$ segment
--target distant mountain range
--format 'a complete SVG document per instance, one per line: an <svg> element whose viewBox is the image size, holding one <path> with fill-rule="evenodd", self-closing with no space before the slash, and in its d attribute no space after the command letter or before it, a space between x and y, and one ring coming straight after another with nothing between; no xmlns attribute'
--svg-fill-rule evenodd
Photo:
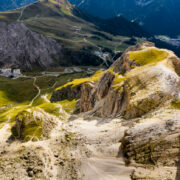
<svg viewBox="0 0 180 180"><path fill-rule="evenodd" d="M179 11L180 7L180 1L178 0L127 0L72 0L68 1L74 4L79 8L84 11L94 16L102 18L112 18L116 16L120 16L121 15L133 22L136 22L141 25L149 32L155 35L167 35L171 37L175 37L180 35L180 15ZM15 9L37 1L39 0L0 0L0 11L5 11Z"/></svg>
<svg viewBox="0 0 180 180"><path fill-rule="evenodd" d="M0 43L2 50L0 67L13 67L26 69L30 67L30 69L39 68L37 67L43 68L50 65L63 66L79 65L83 66L111 64L117 57L120 54L130 45L135 44L143 37L150 38L150 34L137 24L129 21L122 17L117 17L106 20L107 19L100 19L83 12L69 3L67 0L42 0L28 6L7 12L0 13L0 22L16 23L8 26L9 30L11 29L12 33L6 33L7 25L3 25L1 30L0 37L7 37L8 41L3 41L7 42L5 46L2 39ZM42 43L40 43L40 37L32 32L37 32L37 33L56 40L62 48L56 48L57 46L53 41L42 38ZM44 66L38 53L35 54L31 52L34 51L34 47L38 52L41 51L44 57L50 57L48 61L45 58ZM25 33L31 34L27 38L22 40ZM54 52L53 54L47 53L50 49ZM30 42L37 42L35 47ZM17 24L22 23L26 25L26 27ZM56 53L55 49L62 49ZM11 49L15 49L13 55ZM23 58L25 63L20 62ZM11 47L14 41L15 46ZM46 47L44 42L48 42ZM16 37L12 36L16 33ZM14 54L18 54L15 58ZM33 58L36 60L33 63ZM54 47L53 50L50 46ZM33 57L29 56L33 54ZM10 56L12 58L6 58ZM19 54L15 52L20 52Z"/></svg>
<svg viewBox="0 0 180 180"><path fill-rule="evenodd" d="M39 0L1 0L0 3L0 11L5 11L15 9L31 3L38 1Z"/></svg>
<svg viewBox="0 0 180 180"><path fill-rule="evenodd" d="M120 15L122 15L132 21L138 22L140 24L144 27L150 32L157 35L161 34L162 35L176 36L180 35L180 20L179 22L180 16L179 10L180 8L180 1L178 0L68 0L72 3L76 5L81 9L93 15L103 18L108 18Z"/></svg>
<svg viewBox="0 0 180 180"><path fill-rule="evenodd" d="M124 50L131 45L148 40L156 43L158 47L170 49L179 55L180 55L180 51L178 47L170 45L155 38L136 23L129 21L122 16L119 16L108 19L100 19L80 10L66 0L42 0L28 6L7 12L0 13L0 22L17 23L18 24L13 25L8 26L9 30L12 30L12 33L6 33L6 25L3 25L4 31L1 29L2 34L0 35L2 40L0 44L2 48L0 67L13 67L27 69L47 68L49 65L54 66L70 66L74 65L89 66L94 65L92 66L103 65L108 66L123 53ZM37 52L44 50L43 52L43 57L50 57L48 61L44 62L43 61L40 54L36 53L35 56L28 56L34 51L32 42L30 41L37 42L35 48ZM40 40L41 38L32 32L35 32L44 36L56 40L52 41L42 37L42 44ZM20 40L22 39L21 35L26 33L30 34L26 39ZM48 53L52 46L53 48L53 54ZM58 47L55 42L58 42L61 48L55 48ZM18 23L23 23L26 27L19 25ZM7 37L8 41L2 39L3 37ZM13 48L9 48L14 41ZM15 57L16 52L21 52ZM15 49L12 55L11 49ZM26 63L22 63L22 57ZM61 49L60 51L56 51L55 49Z"/></svg>

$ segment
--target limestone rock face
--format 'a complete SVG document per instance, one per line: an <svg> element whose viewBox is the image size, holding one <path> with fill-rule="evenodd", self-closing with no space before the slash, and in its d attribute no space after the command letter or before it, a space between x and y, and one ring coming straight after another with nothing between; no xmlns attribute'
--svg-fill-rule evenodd
<svg viewBox="0 0 180 180"><path fill-rule="evenodd" d="M96 91L96 98L94 102L102 101L101 106L97 109L98 113L101 117L111 117L122 116L128 119L139 117L156 109L156 108L164 106L167 102L171 101L171 102L179 97L180 82L178 73L180 68L179 63L180 63L180 59L171 52L166 50L160 50L156 48L150 43L146 43L140 46L130 48L121 58L116 61L111 68L115 71L103 75L105 79L101 78L95 87L92 92ZM135 59L137 55L136 61L130 59L130 52L135 52ZM124 63L129 65L122 70L122 69L118 69L118 64L123 68ZM160 52L160 56L165 54L165 57L158 57ZM110 75L108 74L112 74L113 78L111 80ZM110 79L110 85L107 80L109 77ZM124 77L120 74L125 72ZM98 91L94 89L98 86ZM136 64L136 67L130 65ZM144 61L140 61L142 57ZM97 95L99 91L101 95ZM109 88L105 89L104 86ZM133 49L134 51L129 51ZM95 103L94 107L97 105ZM131 62L130 64L127 62Z"/></svg>
<svg viewBox="0 0 180 180"><path fill-rule="evenodd" d="M97 96L99 100L103 98L107 95L110 88L115 77L115 76L114 74L110 72L106 72L106 74L105 72L99 80L97 84L96 90L97 92Z"/></svg>
<svg viewBox="0 0 180 180"><path fill-rule="evenodd" d="M102 75L97 81L89 81L85 83L84 82L74 86L68 86L60 89L59 98L55 91L51 99L61 100L65 98L80 98L80 102L78 105L81 112L88 112L85 113L102 117L115 117L122 116L127 119L136 118L151 112L158 108L164 106L167 102L171 102L179 98L180 81L179 77L180 59L174 55L174 53L170 51L156 48L153 43L147 42L140 45L133 46L127 49L120 59L119 59L106 71Z"/></svg>
<svg viewBox="0 0 180 180"><path fill-rule="evenodd" d="M103 117L116 117L124 114L128 104L129 100L129 95L127 91L125 86L123 86L117 91L112 88L110 90L108 94L104 100L103 101L103 102L100 114L102 118Z"/></svg>
<svg viewBox="0 0 180 180"><path fill-rule="evenodd" d="M92 93L92 91L94 88L94 84L92 83L86 83L82 85L81 90L80 102L79 106L80 112L86 112L92 110L95 104L95 93Z"/></svg>
<svg viewBox="0 0 180 180"><path fill-rule="evenodd" d="M90 93L88 92L90 98L87 98L91 108L86 110L90 110L97 115L97 114L102 117L113 117L122 116L128 119L139 117L154 110L159 107L164 106L165 102L172 101L179 97L179 90L180 84L178 72L180 68L179 63L180 61L172 52L155 48L152 43L145 43L145 44L133 47L128 49L122 57L116 61L112 67L113 71L106 72L99 80ZM137 62L130 60L129 52L144 53L147 58L151 55L156 57L160 51L169 54L161 60L157 58L157 62L149 63L142 65ZM87 93L83 91L81 106L83 106L84 101L87 107L89 105L85 101L84 94ZM123 66L122 64L128 64L127 68L117 70L118 64ZM120 74L125 72L124 77ZM136 67L130 65L134 63ZM94 108L92 108L92 104L94 104ZM96 106L98 103L98 108ZM134 50L136 51L129 51Z"/></svg>
<svg viewBox="0 0 180 180"><path fill-rule="evenodd" d="M62 47L54 40L50 38L44 37L44 36L31 31L23 24L15 22L9 24L2 22L0 24L0 68L17 68L24 69L41 68L45 68L57 65L60 65L62 62Z"/></svg>
<svg viewBox="0 0 180 180"><path fill-rule="evenodd" d="M167 109L159 111L155 117L148 118L148 117L142 120L133 127L126 132L124 138L122 146L124 152L126 157L131 161L132 160L138 163L145 164L151 164L165 166L176 166L180 161L179 157L180 149L180 120L179 122L180 114L180 110L169 110Z"/></svg>
<svg viewBox="0 0 180 180"><path fill-rule="evenodd" d="M122 54L122 56L113 63L112 67L114 67L114 72L117 72L121 74L125 74L125 73L133 68L133 66L137 66L138 64L135 62L130 60L128 54L128 52L132 50L133 51L139 50L140 48L140 46L138 45L130 47Z"/></svg>
<svg viewBox="0 0 180 180"><path fill-rule="evenodd" d="M67 141L63 132L61 132L61 136L55 139L33 142L29 141L28 143L16 144L11 144L6 147L6 150L3 151L3 149L1 146L0 161L0 179L7 180L13 179L17 180L22 179L26 180L30 179L34 180L39 179L37 180L63 179L70 180L75 179L79 180L78 176L78 172L79 164L75 160L76 156L71 153L75 148L74 143Z"/></svg>
<svg viewBox="0 0 180 180"><path fill-rule="evenodd" d="M91 110L95 107L96 103L97 103L103 99L108 93L112 83L115 76L113 73L109 72L105 72L102 76L97 83L87 83L82 86L81 90L80 107L80 112L86 112Z"/></svg>
<svg viewBox="0 0 180 180"><path fill-rule="evenodd" d="M69 99L67 100L79 99L81 95L81 90L82 84L78 85L73 87L72 85L68 85L68 86L62 88L62 89L54 91L52 96L51 98L51 102L54 102L66 100Z"/></svg>

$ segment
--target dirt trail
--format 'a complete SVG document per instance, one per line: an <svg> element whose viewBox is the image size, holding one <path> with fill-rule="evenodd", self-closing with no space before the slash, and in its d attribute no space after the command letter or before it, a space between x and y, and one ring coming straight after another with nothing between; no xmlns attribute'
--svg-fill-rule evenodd
<svg viewBox="0 0 180 180"><path fill-rule="evenodd" d="M126 167L125 167L124 163L119 160L120 159L106 158L90 158L85 162L83 162L82 167L82 173L86 175L82 178L85 180L95 180L93 179L100 180L121 180L119 179L126 180L130 180L129 174L131 173L131 170Z"/></svg>
<svg viewBox="0 0 180 180"><path fill-rule="evenodd" d="M33 85L38 91L38 93L36 95L32 100L29 105L30 106L32 106L35 100L37 99L41 92L41 88L40 90L39 86L36 85L36 82L37 78L35 77L33 77L34 80Z"/></svg>
<svg viewBox="0 0 180 180"><path fill-rule="evenodd" d="M120 155L120 142L119 142L123 135L126 128L121 125L121 120L115 119L111 121L99 120L94 120L88 121L81 119L77 119L70 122L69 125L70 131L79 135L84 140L84 144L90 152L89 157L82 158L81 169L80 169L83 179L84 180L131 180L130 175L133 169L129 167L126 167L123 159Z"/></svg>

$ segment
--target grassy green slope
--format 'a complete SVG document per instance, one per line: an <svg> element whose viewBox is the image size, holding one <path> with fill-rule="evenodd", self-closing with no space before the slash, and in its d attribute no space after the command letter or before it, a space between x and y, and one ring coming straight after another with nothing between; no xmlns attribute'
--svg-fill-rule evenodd
<svg viewBox="0 0 180 180"><path fill-rule="evenodd" d="M41 115L57 118L57 117L61 120L66 120L73 111L75 109L76 101L75 99L71 101L65 100L67 101L62 101L55 103L51 103L50 100L52 93L57 87L61 86L74 79L80 79L78 78L89 76L85 70L84 72L78 73L63 74L56 72L56 76L48 75L43 75L40 73L25 73L30 76L23 77L16 79L11 79L0 76L0 85L1 83L0 90L0 130L3 128L7 128L6 131L11 131L12 136L8 138L18 138L17 130L15 126L17 119L26 119L26 122L31 122L23 126L23 135L22 140L28 141L29 140L40 140L42 136L42 129L43 127L41 119L36 118L36 113L41 113Z"/></svg>
<svg viewBox="0 0 180 180"><path fill-rule="evenodd" d="M71 80L87 76L87 73L83 72L81 73L63 74L56 77L54 76L49 76L45 75L30 77L24 77L16 79L11 79L0 76L0 85L1 83L0 90L0 123L12 122L13 123L15 122L15 118L17 114L27 109L36 108L40 108L47 112L56 116L64 118L62 117L65 115L60 112L59 113L60 106L59 108L60 105L64 107L67 112L70 112L74 106L75 105L75 101L71 102L50 103L49 99L50 99L52 93L57 87L61 86ZM39 96L35 97L38 93L38 89L33 85L34 81L34 77L36 77L36 85L40 88L40 92ZM73 107L69 110L66 106ZM34 99L33 103L31 105L31 101ZM36 97L35 99L33 98Z"/></svg>
<svg viewBox="0 0 180 180"><path fill-rule="evenodd" d="M25 24L32 30L46 36L51 37L57 40L64 48L64 52L66 60L68 63L68 65L76 64L77 65L98 65L97 61L101 61L94 52L96 51L103 52L109 52L110 54L107 60L111 60L114 55L119 51L125 50L129 44L135 44L135 40L131 41L131 38L127 36L113 35L110 33L106 32L101 29L100 24L105 24L98 19L98 20L89 16L86 16L66 1L61 0L59 4L56 0L41 0L41 1L31 5L18 10L0 13L0 21L5 21L9 22L13 21L17 21L21 22ZM120 27L119 31L122 29ZM84 18L80 16L86 17Z"/></svg>

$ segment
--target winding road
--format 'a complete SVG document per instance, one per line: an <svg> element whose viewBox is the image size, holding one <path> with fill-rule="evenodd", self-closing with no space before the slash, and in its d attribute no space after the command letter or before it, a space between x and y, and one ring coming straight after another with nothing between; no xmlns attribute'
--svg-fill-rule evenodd
<svg viewBox="0 0 180 180"><path fill-rule="evenodd" d="M37 84L36 83L37 77L33 77L34 81L33 80L33 85L38 91L38 92L34 98L33 98L28 106L32 106L35 100L37 99L41 92L41 90Z"/></svg>

